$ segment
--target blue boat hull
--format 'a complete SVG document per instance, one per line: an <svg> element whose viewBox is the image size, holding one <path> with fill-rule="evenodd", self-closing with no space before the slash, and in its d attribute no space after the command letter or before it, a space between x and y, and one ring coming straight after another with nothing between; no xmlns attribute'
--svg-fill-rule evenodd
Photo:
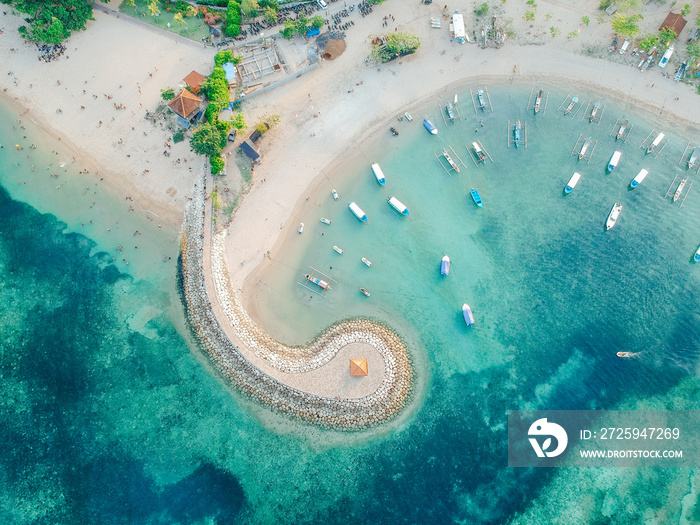
<svg viewBox="0 0 700 525"><path fill-rule="evenodd" d="M635 180L633 180L630 185L631 185L632 188L637 188L635 187L639 186L639 182L638 182Z"/></svg>
<svg viewBox="0 0 700 525"><path fill-rule="evenodd" d="M449 274L450 268L450 263L447 261L442 261L441 264L440 271L441 275L445 277Z"/></svg>
<svg viewBox="0 0 700 525"><path fill-rule="evenodd" d="M427 130L432 134L437 134L437 129L435 125L433 123L426 119L424 119L424 125Z"/></svg>
<svg viewBox="0 0 700 525"><path fill-rule="evenodd" d="M473 189L469 191L475 203L478 207L483 207L483 202L477 190Z"/></svg>
<svg viewBox="0 0 700 525"><path fill-rule="evenodd" d="M569 194L570 193L573 191L573 188L567 185L565 188L565 193Z"/></svg>

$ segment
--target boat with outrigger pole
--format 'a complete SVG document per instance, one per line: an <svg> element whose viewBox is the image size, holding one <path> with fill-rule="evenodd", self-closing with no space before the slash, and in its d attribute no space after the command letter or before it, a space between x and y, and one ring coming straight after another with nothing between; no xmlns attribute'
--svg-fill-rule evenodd
<svg viewBox="0 0 700 525"><path fill-rule="evenodd" d="M471 154L470 156L477 167L479 163L484 163L487 158L493 162L493 160L490 155L486 149L480 141L474 141L471 146L465 146Z"/></svg>
<svg viewBox="0 0 700 525"><path fill-rule="evenodd" d="M327 275L310 266L309 267L312 272L304 274L304 282L296 281L299 285L313 293L323 297L326 291L331 289L330 282L336 283L338 282Z"/></svg>
<svg viewBox="0 0 700 525"><path fill-rule="evenodd" d="M478 88L476 93L473 92L471 88L470 89L471 98L473 103L475 114L478 114L478 109L485 113L487 109L493 112L493 108L488 90L485 86L484 89Z"/></svg>
<svg viewBox="0 0 700 525"><path fill-rule="evenodd" d="M599 126L603 116L605 110L605 106L602 106L601 102L595 102L589 114L588 110L592 102L590 100L584 113L583 121L587 119L591 123L596 122Z"/></svg>
<svg viewBox="0 0 700 525"><path fill-rule="evenodd" d="M443 149L440 156L434 154L436 158L440 164L447 174L451 176L453 171L458 173L460 172L460 168L458 164L452 157L447 150L448 149ZM467 167L462 160L450 145L447 146L451 150L453 155L461 162L463 166ZM444 164L447 163L447 166Z"/></svg>
<svg viewBox="0 0 700 525"><path fill-rule="evenodd" d="M629 124L628 120L618 119L611 131L609 135L612 136L614 135L616 140L622 139L624 143L628 139L631 132L633 126Z"/></svg>
<svg viewBox="0 0 700 525"><path fill-rule="evenodd" d="M568 105L563 110L565 115L570 115L571 113L571 118L574 118L580 109L580 105L577 109L576 107L576 112L572 113L572 112L576 106L580 99L576 96L573 96L569 93L562 103L560 105L557 110L557 111L561 110L568 101Z"/></svg>
<svg viewBox="0 0 700 525"><path fill-rule="evenodd" d="M681 177L680 175L676 175L670 185L664 197L667 198L671 193L674 186L676 182L679 178L681 179L673 195L672 199L674 203L681 199L685 190L685 197L683 197L682 201L680 206L682 207L686 200L689 193L692 188L693 183L691 183L686 192L685 187L690 180L686 177Z"/></svg>
<svg viewBox="0 0 700 525"><path fill-rule="evenodd" d="M587 158L589 164L591 159L596 146L597 146L597 140L593 140L593 137L584 138L584 135L580 135L570 155L570 156L577 155L579 160L584 160L582 159ZM579 149L579 143L582 143L581 147Z"/></svg>
<svg viewBox="0 0 700 525"><path fill-rule="evenodd" d="M691 170L695 169L696 171L700 172L700 146L692 147L689 141L686 146L679 162L682 165L684 162L687 166L687 170ZM689 157L686 156L688 149L691 149L691 153Z"/></svg>
<svg viewBox="0 0 700 525"><path fill-rule="evenodd" d="M669 139L665 138L665 134L662 132L658 133L653 141L649 142L650 138L656 133L656 130L652 130L640 146L640 149L646 149L646 154L654 153L656 159L669 141ZM662 146L659 148L660 144Z"/></svg>
<svg viewBox="0 0 700 525"><path fill-rule="evenodd" d="M516 149L522 144L527 149L527 122L523 125L520 120L519 120L514 123L508 122L508 142L507 147L509 148L512 142L514 144Z"/></svg>
<svg viewBox="0 0 700 525"><path fill-rule="evenodd" d="M543 89L539 89L536 93L536 95L534 98L534 104L532 104L533 95L535 94L535 88L531 88L531 93L528 102L527 111L533 110L536 116L541 109L543 109L543 115L545 115L548 102L548 94Z"/></svg>

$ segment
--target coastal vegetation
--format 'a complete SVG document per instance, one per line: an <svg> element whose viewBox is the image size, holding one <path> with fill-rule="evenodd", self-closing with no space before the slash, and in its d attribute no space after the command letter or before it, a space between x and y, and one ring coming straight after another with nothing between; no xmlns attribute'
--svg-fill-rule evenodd
<svg viewBox="0 0 700 525"><path fill-rule="evenodd" d="M528 21L535 21L535 12L531 10L526 10L523 16L523 20Z"/></svg>
<svg viewBox="0 0 700 525"><path fill-rule="evenodd" d="M11 0L7 2L19 11L29 15L25 20L29 26L20 26L18 30L23 37L31 41L49 44L58 44L70 36L73 31L84 30L88 20L93 20L92 13L92 3L85 0L56 0L52 2L46 2L42 0Z"/></svg>
<svg viewBox="0 0 700 525"><path fill-rule="evenodd" d="M663 27L659 32L659 37L662 43L665 43L667 46L671 42L677 39L677 35L674 29L667 27Z"/></svg>
<svg viewBox="0 0 700 525"><path fill-rule="evenodd" d="M481 16L486 15L489 9L488 3L485 2L475 8L475 13L477 16Z"/></svg>
<svg viewBox="0 0 700 525"><path fill-rule="evenodd" d="M642 15L636 14L626 16L617 12L611 20L611 24L614 31L623 37L630 38L640 33L641 31L638 24L639 20L643 19Z"/></svg>
<svg viewBox="0 0 700 525"><path fill-rule="evenodd" d="M646 35L646 37L639 41L639 48L645 51L649 52L653 47L658 45L660 41L658 35L652 34Z"/></svg>
<svg viewBox="0 0 700 525"><path fill-rule="evenodd" d="M161 96L163 100L172 100L175 96L175 94L174 89L169 87L170 88L161 89Z"/></svg>
<svg viewBox="0 0 700 525"><path fill-rule="evenodd" d="M415 52L420 46L420 38L417 36L408 32L397 32L389 34L386 38L386 42L384 45L375 47L372 51L372 55L375 60L379 62L385 63L395 59Z"/></svg>
<svg viewBox="0 0 700 525"><path fill-rule="evenodd" d="M235 0L230 0L227 5L226 16L225 22L223 28L224 33L228 36L233 37L237 36L241 31L240 24L242 19L241 12L241 5Z"/></svg>
<svg viewBox="0 0 700 525"><path fill-rule="evenodd" d="M588 26L590 22L590 18L588 16L584 16L581 18L581 22L585 25Z"/></svg>
<svg viewBox="0 0 700 525"><path fill-rule="evenodd" d="M280 32L283 37L289 40L295 35L298 34L304 35L309 29L320 29L326 21L320 16L315 16L310 19L303 15L299 15L297 20L285 20L284 27Z"/></svg>

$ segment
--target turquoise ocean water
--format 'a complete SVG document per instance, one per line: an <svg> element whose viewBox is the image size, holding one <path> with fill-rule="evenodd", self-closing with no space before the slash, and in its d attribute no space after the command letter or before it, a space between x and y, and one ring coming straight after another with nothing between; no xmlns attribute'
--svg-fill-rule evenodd
<svg viewBox="0 0 700 525"><path fill-rule="evenodd" d="M490 87L495 113L475 118L467 89L458 90L463 123L445 127L436 107L411 108L415 121L396 123L401 134L357 147L358 157L328 179L294 220L306 222L305 234L292 236L272 258L275 271L262 276L256 292L262 325L285 342L304 342L333 320L364 314L388 323L405 337L415 357L419 386L409 416L383 430L346 434L322 431L269 412L223 384L188 335L174 277L178 233L129 212L129 202L82 174L36 130L19 128L14 114L0 109L0 298L1 460L0 520L6 523L347 523L544 523L575 523L688 522L700 520L700 505L690 469L562 469L555 471L506 468L506 414L508 409L698 408L699 268L690 261L700 241L700 187L693 188L683 208L662 197L676 174L685 139L665 129L671 140L657 160L644 156L638 146L654 126L627 107L602 99L607 106L601 126L566 118L554 111L566 94L551 88L547 114L534 117L525 111L529 89ZM295 281L310 264L339 281L324 299L310 297ZM460 174L446 175L433 155L449 144L467 164ZM568 156L580 133L599 140L590 164L581 164ZM528 148L506 148L508 119L527 122ZM480 139L496 162L475 168L464 145ZM621 147L607 133L622 115L634 124L631 138ZM616 200L625 205L617 227L604 233L605 218ZM459 312L463 301L471 304L478 324L467 330ZM409 207L410 217L400 217L384 201L393 194ZM370 218L362 225L346 210L348 200L356 201ZM611 175L604 170L616 146L623 149L622 163ZM379 161L389 182L378 187L368 167ZM561 192L574 170L584 175L571 196ZM641 167L650 170L646 181L633 192L627 187ZM453 261L448 278L439 277L439 260L445 252ZM420 123L425 115L438 125L441 134L431 138ZM478 187L485 204L478 210L468 195L469 188ZM614 357L620 349L639 354L627 361ZM358 293L361 285L373 292L369 299ZM322 215L334 221L329 227L317 222ZM337 203L329 195L334 186L341 195ZM341 257L332 250L334 243L346 250ZM363 256L374 262L371 269L360 263Z"/></svg>

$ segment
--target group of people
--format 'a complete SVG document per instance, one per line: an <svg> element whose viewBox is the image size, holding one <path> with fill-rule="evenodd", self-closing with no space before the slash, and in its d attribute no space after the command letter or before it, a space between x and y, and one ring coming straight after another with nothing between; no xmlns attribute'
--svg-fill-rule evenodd
<svg viewBox="0 0 700 525"><path fill-rule="evenodd" d="M50 62L57 59L67 51L67 47L62 43L52 45L44 44L40 46L37 44L39 51L39 60L43 60L46 62Z"/></svg>

